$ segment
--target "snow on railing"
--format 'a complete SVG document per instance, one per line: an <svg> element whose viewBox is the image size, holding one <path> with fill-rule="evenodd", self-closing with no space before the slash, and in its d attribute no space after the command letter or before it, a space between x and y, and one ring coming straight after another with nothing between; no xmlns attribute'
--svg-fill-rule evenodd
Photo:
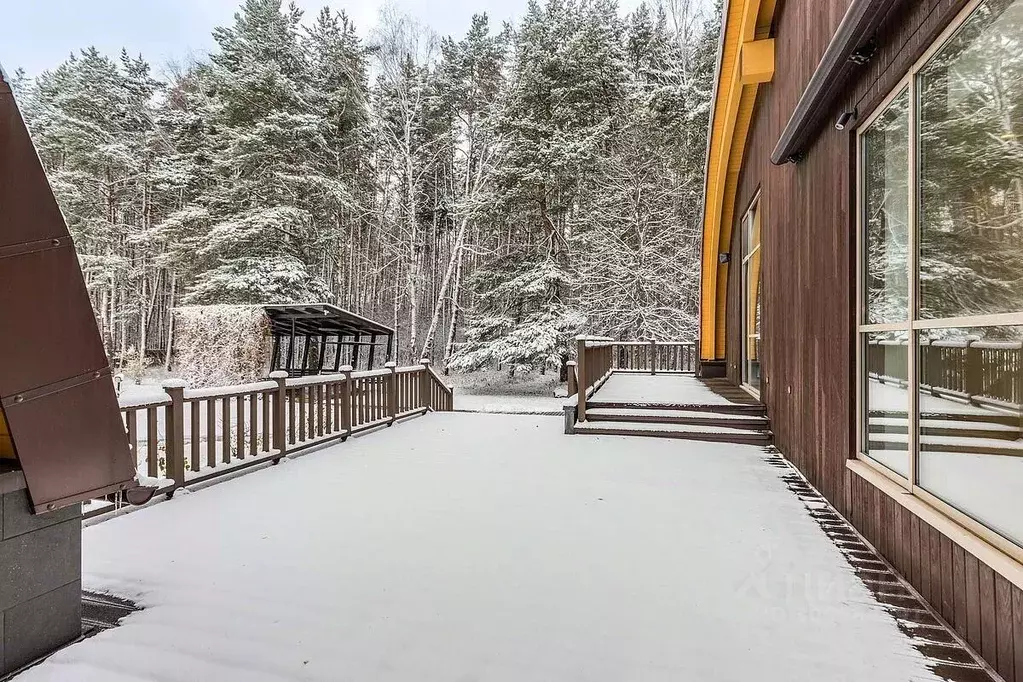
<svg viewBox="0 0 1023 682"><path fill-rule="evenodd" d="M120 405L130 446L135 454L140 478L164 482L158 492L171 496L178 488L265 462L277 463L287 454L329 442L346 440L349 436L375 427L389 426L397 420L433 411L452 411L453 392L432 369L428 360L421 364L400 368L391 363L381 370L353 372L351 366L336 374L289 378L285 372L273 372L268 381L240 385L190 390L180 379L163 383L162 394L148 394L141 398L124 398ZM109 512L109 506L97 505L87 515Z"/></svg>
<svg viewBox="0 0 1023 682"><path fill-rule="evenodd" d="M664 373L683 374L696 374L696 342L668 342L652 340L620 341L605 337L577 336L576 360L568 363L568 396L575 395L575 420L585 421L587 399L615 372L640 372L652 374Z"/></svg>

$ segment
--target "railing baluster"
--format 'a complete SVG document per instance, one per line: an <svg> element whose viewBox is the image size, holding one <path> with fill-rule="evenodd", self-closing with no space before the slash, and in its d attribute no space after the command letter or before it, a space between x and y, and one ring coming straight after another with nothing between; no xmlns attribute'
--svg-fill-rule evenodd
<svg viewBox="0 0 1023 682"><path fill-rule="evenodd" d="M297 389L290 389L286 391L287 396L288 422L287 443L293 446L296 442L297 437L296 422L296 411Z"/></svg>
<svg viewBox="0 0 1023 682"><path fill-rule="evenodd" d="M273 394L266 392L262 394L262 448L263 452L269 452L271 445L271 401Z"/></svg>
<svg viewBox="0 0 1023 682"><path fill-rule="evenodd" d="M127 424L127 434L131 451L135 460L134 464L137 469L138 465L138 445L137 422L137 410L129 408L126 412L125 417Z"/></svg>
<svg viewBox="0 0 1023 682"><path fill-rule="evenodd" d="M259 432L258 425L258 403L259 393L251 393L249 397L249 452L250 456L255 456L259 453L258 440Z"/></svg>
<svg viewBox="0 0 1023 682"><path fill-rule="evenodd" d="M151 477L156 478L160 477L158 457L158 418L157 407L149 407L147 410L147 474Z"/></svg>
<svg viewBox="0 0 1023 682"><path fill-rule="evenodd" d="M231 464L231 402L230 397L223 397L221 401L222 414L221 419L222 432L221 447L221 459L224 464Z"/></svg>
<svg viewBox="0 0 1023 682"><path fill-rule="evenodd" d="M216 454L217 449L216 426L216 400L211 398L206 401L206 409L207 423L206 427L207 443L207 463L209 467L215 467L217 463Z"/></svg>
<svg viewBox="0 0 1023 682"><path fill-rule="evenodd" d="M198 401L189 402L190 414L190 468L192 472L198 472L201 468L200 445L200 413Z"/></svg>
<svg viewBox="0 0 1023 682"><path fill-rule="evenodd" d="M240 395L235 397L236 407L237 426L236 435L236 455L238 459L243 459L245 455L245 423L246 419L244 405L244 396Z"/></svg>

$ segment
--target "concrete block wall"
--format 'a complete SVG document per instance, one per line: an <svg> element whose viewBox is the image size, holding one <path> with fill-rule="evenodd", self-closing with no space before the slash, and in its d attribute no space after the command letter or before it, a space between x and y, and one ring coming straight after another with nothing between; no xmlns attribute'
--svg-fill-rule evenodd
<svg viewBox="0 0 1023 682"><path fill-rule="evenodd" d="M27 491L17 482L18 473L0 474L7 482L0 481L0 677L79 637L81 632L81 510L79 505L38 516L32 516Z"/></svg>

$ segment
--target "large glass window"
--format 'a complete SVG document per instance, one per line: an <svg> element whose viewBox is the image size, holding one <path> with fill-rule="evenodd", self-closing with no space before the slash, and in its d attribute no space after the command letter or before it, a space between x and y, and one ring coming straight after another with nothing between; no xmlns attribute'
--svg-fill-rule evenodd
<svg viewBox="0 0 1023 682"><path fill-rule="evenodd" d="M744 217L742 225L743 235L743 261L742 268L743 290L744 331L743 360L743 383L757 392L761 386L761 337L762 285L761 252L761 222L759 198L753 203Z"/></svg>
<svg viewBox="0 0 1023 682"><path fill-rule="evenodd" d="M934 499L968 521L995 532L999 541L1023 547L1023 138L1023 0L983 0L972 5L958 26L913 68L886 103L859 131L860 304L859 309L859 451L913 490Z"/></svg>

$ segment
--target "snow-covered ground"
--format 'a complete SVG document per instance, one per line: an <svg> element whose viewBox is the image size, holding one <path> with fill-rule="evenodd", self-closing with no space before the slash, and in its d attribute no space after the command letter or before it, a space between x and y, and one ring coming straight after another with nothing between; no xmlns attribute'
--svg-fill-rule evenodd
<svg viewBox="0 0 1023 682"><path fill-rule="evenodd" d="M735 402L717 393L705 383L692 375L676 375L660 374L656 375L615 373L603 384L593 396L592 400L600 402L684 404L730 404Z"/></svg>
<svg viewBox="0 0 1023 682"><path fill-rule="evenodd" d="M18 678L18 682L240 681L329 680L445 682L457 681L786 681L937 680L918 653L855 576L845 560L756 447L649 439L565 436L555 417L448 413L433 414L87 528L83 540L84 586L135 599L146 608L113 629L62 651Z"/></svg>
<svg viewBox="0 0 1023 682"><path fill-rule="evenodd" d="M559 414L563 412L563 408L566 398L560 398L541 396L519 395L474 395L460 394L456 392L454 398L454 409L460 411L496 413L531 414Z"/></svg>

